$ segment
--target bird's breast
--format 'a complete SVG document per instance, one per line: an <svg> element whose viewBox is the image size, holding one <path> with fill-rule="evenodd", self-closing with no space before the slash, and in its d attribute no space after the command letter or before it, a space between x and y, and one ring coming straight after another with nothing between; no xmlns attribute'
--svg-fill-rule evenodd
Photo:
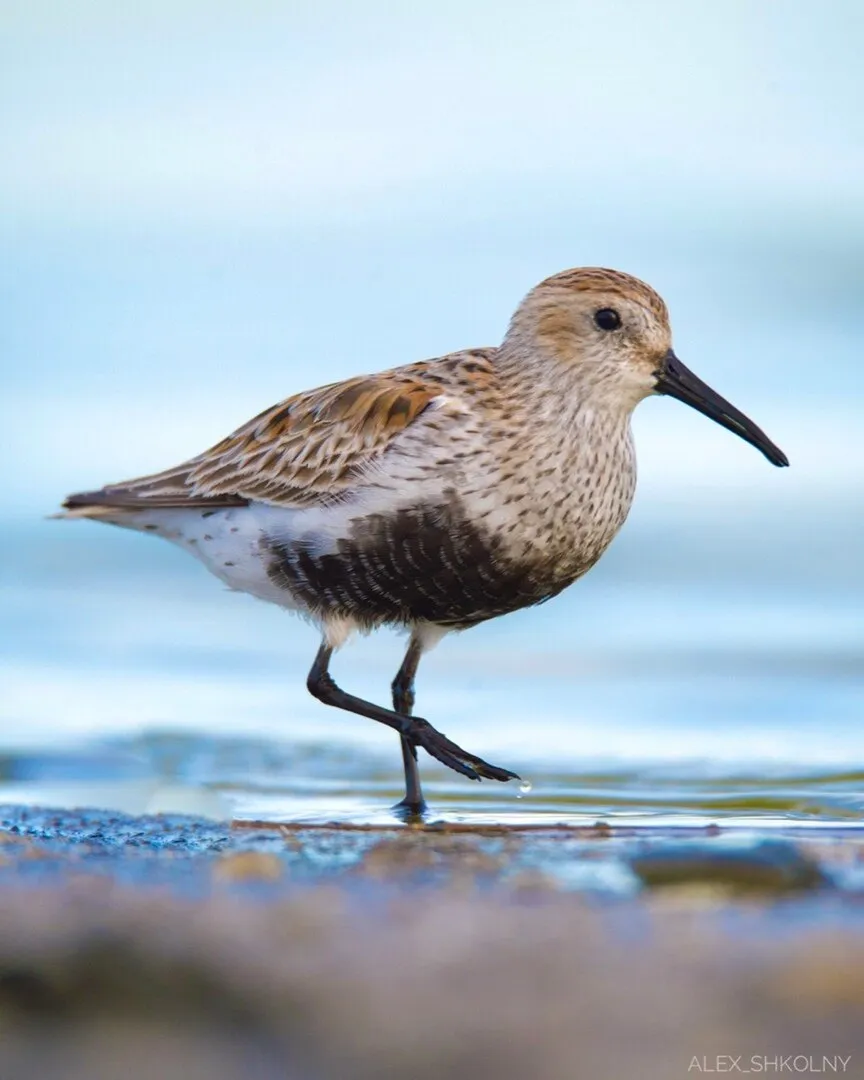
<svg viewBox="0 0 864 1080"><path fill-rule="evenodd" d="M498 467L495 480L466 485L461 494L470 517L481 524L483 530L500 538L502 556L516 564L529 564L552 585L564 587L592 566L613 539L629 512L635 490L636 473L635 456L628 428L613 439L567 439L527 440L520 453Z"/></svg>

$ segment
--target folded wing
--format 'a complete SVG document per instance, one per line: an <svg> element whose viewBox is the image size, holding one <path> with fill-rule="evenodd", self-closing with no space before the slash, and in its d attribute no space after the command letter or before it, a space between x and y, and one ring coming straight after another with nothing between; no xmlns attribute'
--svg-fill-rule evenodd
<svg viewBox="0 0 864 1080"><path fill-rule="evenodd" d="M70 495L63 508L76 512L99 507L127 509L243 506L252 500L297 508L334 500L351 490L387 451L397 436L417 420L441 395L440 385L424 380L419 372L393 372L351 379L293 396L262 413L206 452L165 472L110 485L98 491Z"/></svg>

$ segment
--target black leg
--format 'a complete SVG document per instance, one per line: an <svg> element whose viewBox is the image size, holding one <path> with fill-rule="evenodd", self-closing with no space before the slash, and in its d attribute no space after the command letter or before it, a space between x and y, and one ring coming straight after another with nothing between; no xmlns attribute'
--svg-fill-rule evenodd
<svg viewBox="0 0 864 1080"><path fill-rule="evenodd" d="M419 641L412 636L401 666L392 684L393 710L403 716L411 716L415 700L414 682L422 651ZM421 816L426 808L420 781L416 746L407 736L400 735L406 790L405 797L393 808L411 817Z"/></svg>
<svg viewBox="0 0 864 1080"><path fill-rule="evenodd" d="M413 746L421 746L432 756L454 770L471 779L495 779L503 782L519 778L516 774L492 765L462 749L433 727L424 719L402 715L349 694L339 688L329 674L328 669L333 649L322 643L307 679L307 687L312 695L322 702L369 718L385 724L409 739Z"/></svg>

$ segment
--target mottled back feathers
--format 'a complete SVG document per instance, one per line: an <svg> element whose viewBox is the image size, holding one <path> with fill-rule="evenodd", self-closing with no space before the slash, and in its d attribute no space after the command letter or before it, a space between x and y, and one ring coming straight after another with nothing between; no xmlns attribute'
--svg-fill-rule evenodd
<svg viewBox="0 0 864 1080"><path fill-rule="evenodd" d="M69 509L88 505L124 508L156 507L239 506L254 500L282 506L301 507L335 498L349 489L387 450L391 443L442 395L440 386L421 377L434 361L372 376L361 376L290 397L258 415L208 451L180 465L157 474L106 486L101 491L71 496L64 505Z"/></svg>

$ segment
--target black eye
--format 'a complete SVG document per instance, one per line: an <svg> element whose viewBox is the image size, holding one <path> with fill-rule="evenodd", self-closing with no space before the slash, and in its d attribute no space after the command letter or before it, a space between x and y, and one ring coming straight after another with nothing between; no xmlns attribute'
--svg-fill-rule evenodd
<svg viewBox="0 0 864 1080"><path fill-rule="evenodd" d="M619 314L616 310L609 308L604 308L595 312L594 321L599 328L605 331L613 331L621 327L621 319Z"/></svg>

